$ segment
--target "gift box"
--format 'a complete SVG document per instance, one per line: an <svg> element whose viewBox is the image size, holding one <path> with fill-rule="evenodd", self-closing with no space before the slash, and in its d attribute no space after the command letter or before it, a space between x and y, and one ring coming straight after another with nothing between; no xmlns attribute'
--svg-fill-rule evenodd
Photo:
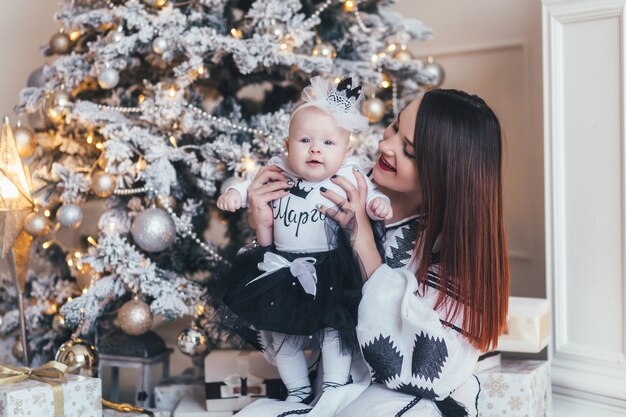
<svg viewBox="0 0 626 417"><path fill-rule="evenodd" d="M136 412L130 412L118 411L111 409L104 409L103 412L102 417L152 417L150 416L159 417L171 417L171 412L169 411L154 409L150 408L149 410L152 414Z"/></svg>
<svg viewBox="0 0 626 417"><path fill-rule="evenodd" d="M189 394L181 399L172 417L232 417L235 413L232 411L207 411L205 401L203 395Z"/></svg>
<svg viewBox="0 0 626 417"><path fill-rule="evenodd" d="M188 395L192 394L196 396L203 396L204 392L204 386L202 378L197 378L192 374L182 374L163 381L154 389L155 407L157 409L172 412L174 411L182 398Z"/></svg>
<svg viewBox="0 0 626 417"><path fill-rule="evenodd" d="M479 417L543 417L551 415L551 392L550 369L548 361L526 360L512 360L502 359L501 366L477 373L480 384L480 390L478 404Z"/></svg>
<svg viewBox="0 0 626 417"><path fill-rule="evenodd" d="M548 345L550 334L550 305L547 299L519 297L510 297L507 320L507 328L504 333L500 336L496 350L506 352L514 352L535 353L539 352Z"/></svg>
<svg viewBox="0 0 626 417"><path fill-rule="evenodd" d="M102 417L101 395L101 383L100 379L86 377L75 375L65 375L65 382L60 382L55 387L51 384L33 379L29 379L22 382L0 385L0 417L20 417L29 416L46 417L65 416Z"/></svg>
<svg viewBox="0 0 626 417"><path fill-rule="evenodd" d="M282 399L286 397L286 389L281 381L276 367L267 362L261 353L255 351L225 350L213 350L205 359L205 389L206 409L211 412L232 412L240 409L260 398L275 398Z"/></svg>

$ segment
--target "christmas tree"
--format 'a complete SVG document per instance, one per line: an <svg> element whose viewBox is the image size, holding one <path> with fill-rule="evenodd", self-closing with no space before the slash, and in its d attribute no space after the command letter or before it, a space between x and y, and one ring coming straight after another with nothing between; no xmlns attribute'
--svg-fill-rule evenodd
<svg viewBox="0 0 626 417"><path fill-rule="evenodd" d="M220 261L253 237L244 211L234 214L215 213L214 203L222 186L249 176L271 156L283 152L289 113L311 76L351 77L365 88L365 113L373 124L367 132L351 138L357 157L367 160L375 155L384 125L419 92L442 81L437 64L417 61L407 49L407 41L428 39L432 32L419 21L404 18L392 11L393 1L273 0L66 0L56 17L63 29L44 46L44 53L56 56L53 62L32 75L18 102L17 113L27 115L35 132L23 127L16 129L16 141L31 170L35 208L26 220L24 229L36 238L26 288L26 313L30 350L42 357L50 356L71 333L92 338L100 322L117 314L118 324L128 334L139 335L148 330L156 314L168 319L189 315L202 322L212 310L202 302L204 287L210 289L211 273ZM84 236L83 248L65 248L56 235L64 227L80 231L85 203L97 200L102 211L96 235ZM8 282L0 290L1 333L12 333L19 326L15 297ZM226 224L226 236L217 244L207 238L216 215ZM193 346L181 349L191 355L204 353ZM221 335L208 332L208 338L217 344ZM182 337L195 329L184 329Z"/></svg>

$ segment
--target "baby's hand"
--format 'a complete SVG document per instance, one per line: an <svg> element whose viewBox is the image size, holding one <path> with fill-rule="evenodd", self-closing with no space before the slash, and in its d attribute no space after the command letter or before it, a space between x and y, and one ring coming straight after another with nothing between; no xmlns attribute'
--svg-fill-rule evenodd
<svg viewBox="0 0 626 417"><path fill-rule="evenodd" d="M221 210L230 212L234 212L241 208L242 204L242 200L241 196L237 190L233 189L230 189L220 196L217 201L217 207Z"/></svg>
<svg viewBox="0 0 626 417"><path fill-rule="evenodd" d="M380 219L388 220L392 218L393 214L393 210L392 209L389 201L383 198L373 198L369 205L370 212Z"/></svg>

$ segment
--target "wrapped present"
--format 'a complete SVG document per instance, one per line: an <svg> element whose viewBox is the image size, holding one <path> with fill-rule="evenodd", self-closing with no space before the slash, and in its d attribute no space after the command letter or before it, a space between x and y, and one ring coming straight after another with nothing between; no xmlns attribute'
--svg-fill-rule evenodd
<svg viewBox="0 0 626 417"><path fill-rule="evenodd" d="M479 417L543 417L551 415L551 387L549 362L533 360L511 360L503 359L500 366L476 374L481 386L478 403Z"/></svg>
<svg viewBox="0 0 626 417"><path fill-rule="evenodd" d="M202 395L190 394L183 397L180 401L174 412L173 417L231 417L235 414L233 411L207 411L206 408L205 401Z"/></svg>
<svg viewBox="0 0 626 417"><path fill-rule="evenodd" d="M261 353L254 351L224 350L213 350L205 359L205 389L206 409L211 412L223 411L228 412L239 410L257 399L266 397L273 398L286 398L286 389L281 381L276 367L268 363Z"/></svg>
<svg viewBox="0 0 626 417"><path fill-rule="evenodd" d="M548 345L550 334L550 305L548 300L537 298L515 297L509 297L509 304L507 322L507 328L504 333L500 336L496 350L506 352L514 352L535 353L539 352Z"/></svg>
<svg viewBox="0 0 626 417"><path fill-rule="evenodd" d="M204 393L204 384L202 378L198 378L191 374L181 374L163 381L154 389L155 407L160 410L164 410L173 412L180 401L183 397L191 394L201 397Z"/></svg>
<svg viewBox="0 0 626 417"><path fill-rule="evenodd" d="M102 417L102 412L101 399L102 399L100 379L74 375L63 375L66 369L65 365L52 361L36 369L21 368L6 366L0 367L0 417L9 417L26 416L49 417L77 416L88 417Z"/></svg>

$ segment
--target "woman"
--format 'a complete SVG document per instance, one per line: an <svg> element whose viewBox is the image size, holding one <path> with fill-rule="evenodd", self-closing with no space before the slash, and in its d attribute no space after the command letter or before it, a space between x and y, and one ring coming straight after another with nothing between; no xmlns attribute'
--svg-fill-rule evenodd
<svg viewBox="0 0 626 417"><path fill-rule="evenodd" d="M362 175L356 174L360 184L356 188L339 176L333 180L347 192L347 200L329 190L325 195L334 205L333 209L322 205L319 210L343 225L357 223L353 244L368 277L359 309L357 334L373 383L338 414L342 417L360 416L477 416L478 382L472 374L479 354L495 346L505 323L508 302L509 274L503 219L501 170L502 144L500 127L497 117L482 99L456 90L433 90L408 105L386 130L380 146L381 156L373 171L373 180L391 200L394 216L387 224L403 226L387 229L384 260L379 254L373 232L365 212L365 191ZM271 211L267 203L283 196L289 186L279 172L267 168L256 177L260 179L249 191L251 213L257 223L257 237L260 244L271 234Z"/></svg>

